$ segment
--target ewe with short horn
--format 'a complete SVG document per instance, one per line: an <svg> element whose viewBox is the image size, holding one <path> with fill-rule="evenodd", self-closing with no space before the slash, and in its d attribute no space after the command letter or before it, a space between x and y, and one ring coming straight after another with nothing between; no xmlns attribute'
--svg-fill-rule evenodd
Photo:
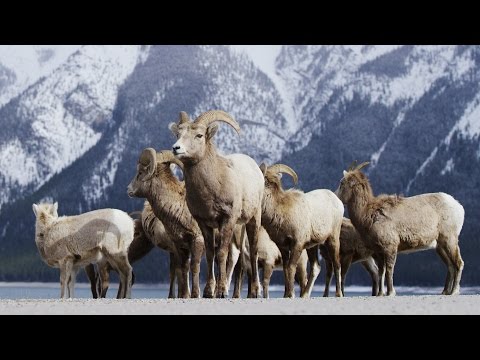
<svg viewBox="0 0 480 360"><path fill-rule="evenodd" d="M298 184L298 176L294 170L288 166L283 164L276 164L269 167L268 170L274 173L284 173L289 175L293 178L295 186L296 185Z"/></svg>
<svg viewBox="0 0 480 360"><path fill-rule="evenodd" d="M262 210L262 224L272 239L281 248L285 272L285 290L284 297L294 297L294 282L297 264L303 250L307 251L310 264L310 268L307 285L301 293L302 298L310 296L315 281L320 271L320 266L318 262L318 246L323 244L331 255L330 260L335 271L336 283L336 296L342 296L341 285L341 266L339 254L340 244L339 238L341 230L344 208L338 197L329 190L323 189L305 193L299 190L291 189L285 191L278 176L278 172L284 172L292 176L297 181L297 175L289 166L278 164L268 167L263 163L260 168L264 174L265 182Z"/></svg>
<svg viewBox="0 0 480 360"><path fill-rule="evenodd" d="M374 196L369 180L360 170L369 163L365 162L352 171L345 172L336 192L338 196L347 207L352 223L361 235L366 247L373 251L373 257L378 265L380 277L380 286L379 295L383 295L383 282L382 278L386 271L387 285L387 295L394 296L395 292L393 281L394 268L398 253L411 252L435 248L447 267L448 273L444 289L442 294L447 295L459 294L460 288L460 282L464 263L461 256L458 240L464 221L464 207L450 195L443 193L432 193L403 198L396 195L384 195Z"/></svg>

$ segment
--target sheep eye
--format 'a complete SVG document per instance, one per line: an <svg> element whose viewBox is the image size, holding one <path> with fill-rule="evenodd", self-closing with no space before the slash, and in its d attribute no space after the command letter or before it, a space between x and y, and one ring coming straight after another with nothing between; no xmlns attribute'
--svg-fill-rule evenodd
<svg viewBox="0 0 480 360"><path fill-rule="evenodd" d="M40 233L39 236L42 237L45 235L42 233Z"/></svg>
<svg viewBox="0 0 480 360"><path fill-rule="evenodd" d="M198 134L197 133L196 138L200 138L199 139L203 137L203 135L202 134Z"/></svg>

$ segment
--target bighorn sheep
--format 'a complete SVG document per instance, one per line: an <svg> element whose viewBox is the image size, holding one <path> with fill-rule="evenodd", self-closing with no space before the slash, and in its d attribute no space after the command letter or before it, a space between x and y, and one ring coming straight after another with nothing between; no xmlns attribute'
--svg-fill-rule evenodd
<svg viewBox="0 0 480 360"><path fill-rule="evenodd" d="M262 285L264 298L269 298L269 289L270 279L274 270L283 269L281 252L278 247L270 238L264 227L261 226L258 239L258 263L259 269L263 269L263 276ZM234 265L235 277L234 298L239 298L241 294L244 270L246 271L248 279L251 279L252 273L250 263L250 258L248 242L246 242L244 238L241 242L237 234L231 244L235 244L235 250L243 246L241 255L235 259L234 257L229 257L227 269L229 276L228 287L230 287L231 277L230 268ZM296 279L301 289L304 293L307 282L307 267L308 257L306 251L303 251L297 266ZM236 264L231 264L231 262L238 260Z"/></svg>
<svg viewBox="0 0 480 360"><path fill-rule="evenodd" d="M315 281L320 271L318 260L318 245L325 245L325 249L333 261L336 280L336 296L342 297L341 284L340 243L339 239L344 211L343 205L334 193L328 190L316 190L306 193L294 189L284 190L281 183L281 172L292 176L296 185L298 181L298 175L289 166L278 164L268 167L263 163L260 168L265 178L265 190L263 199L262 220L262 225L279 248L282 254L285 279L285 297L294 297L294 278L298 261L303 250L307 250L310 266L308 282L305 291L301 293L302 298L310 296Z"/></svg>
<svg viewBox="0 0 480 360"><path fill-rule="evenodd" d="M128 250L128 256L130 265L146 256L155 246L170 253L170 257L169 275L170 279L169 298L175 298L175 270L176 266L174 254L175 246L173 241L168 235L163 224L155 215L149 202L145 201L143 210L140 214L140 219L134 219L135 226L134 239ZM104 271L103 279L103 283L98 286L99 281L98 274L96 273L93 264L84 268L91 283L93 297L105 297L108 289L109 273L112 269L108 264L108 269L99 269L99 271ZM134 282L134 277L133 275L132 286Z"/></svg>
<svg viewBox="0 0 480 360"><path fill-rule="evenodd" d="M373 251L367 248L364 243L362 238L349 219L343 218L342 226L340 236L340 250L341 272L341 286L342 294L345 296L344 288L346 276L352 263L360 262L372 278L372 296L377 296L379 289L379 281L378 268L372 256L373 255ZM329 292L329 288L333 270L333 263L329 256L328 252L323 245L320 248L320 252L326 263L326 278L324 296L328 298Z"/></svg>
<svg viewBox="0 0 480 360"><path fill-rule="evenodd" d="M174 254L177 267L177 274L179 285L179 297L188 298L190 294L189 289L189 258L191 253L192 279L192 297L199 297L199 276L201 256L204 250L204 241L200 229L187 208L185 197L185 185L175 177L170 167L171 163L183 166L181 162L177 160L171 151L164 151L157 153L152 147L143 150L138 161L136 174L128 186L127 192L130 197L142 197L147 199L152 206L154 214L163 224L168 235L174 242Z"/></svg>
<svg viewBox="0 0 480 360"><path fill-rule="evenodd" d="M120 279L122 290L121 297L131 298L132 269L128 260L128 248L133 240L134 228L133 220L125 212L115 209L101 209L74 216L68 216L58 217L58 203L53 204L33 204L32 208L36 217L35 242L42 258L49 266L60 268L61 297L73 297L75 280L78 269L87 265L98 262L104 266L106 262L113 266L120 275Z"/></svg>
<svg viewBox="0 0 480 360"><path fill-rule="evenodd" d="M90 282L93 298L105 298L109 285L109 272L114 269L107 263L99 265L98 273L95 269L95 265L91 264L87 265L84 269ZM128 250L128 258L131 265L136 261L142 258L152 250L154 246L152 242L147 237L143 230L142 221L139 219L134 219L134 238ZM117 298L119 298L122 291L121 287L118 288ZM132 271L132 286L134 285L135 281L134 273ZM102 281L100 281L100 273L102 273Z"/></svg>
<svg viewBox="0 0 480 360"><path fill-rule="evenodd" d="M374 197L369 181L360 170L369 163L366 162L356 167L351 167L343 173L343 177L336 192L338 196L347 207L352 222L363 238L367 247L374 251L374 258L377 263L381 280L379 295L383 295L383 276L386 266L387 288L387 295L394 296L393 276L397 253L410 252L434 248L448 268L445 286L442 294L459 294L461 276L464 265L458 244L458 238L462 228L464 219L464 210L461 204L448 194L442 193L433 193L407 197L381 195Z"/></svg>
<svg viewBox="0 0 480 360"><path fill-rule="evenodd" d="M191 213L199 225L205 240L207 262L208 266L207 283L204 290L204 297L213 297L215 287L214 268L214 259L216 254L218 259L219 275L216 297L225 297L227 293L227 285L226 262L234 228L236 224L245 224L249 242L251 254L252 280L250 297L257 297L259 285L258 274L258 234L261 223L261 204L264 188L264 183L262 175L255 161L248 156L241 154L222 156L218 154L212 140L218 128L215 122L220 121L231 125L238 133L240 128L237 122L225 112L216 110L203 113L192 123L185 112L180 113L179 123L170 123L169 128L177 136L177 141L173 146L173 151L176 156L184 165L184 173L186 188L186 201ZM218 251L215 255L215 239L213 230L218 228Z"/></svg>

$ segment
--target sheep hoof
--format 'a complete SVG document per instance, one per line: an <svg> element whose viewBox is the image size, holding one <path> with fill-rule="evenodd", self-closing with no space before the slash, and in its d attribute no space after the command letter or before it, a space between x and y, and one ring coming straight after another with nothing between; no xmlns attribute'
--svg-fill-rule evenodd
<svg viewBox="0 0 480 360"><path fill-rule="evenodd" d="M458 288L456 289L454 289L450 295L459 295L460 293L460 289Z"/></svg>

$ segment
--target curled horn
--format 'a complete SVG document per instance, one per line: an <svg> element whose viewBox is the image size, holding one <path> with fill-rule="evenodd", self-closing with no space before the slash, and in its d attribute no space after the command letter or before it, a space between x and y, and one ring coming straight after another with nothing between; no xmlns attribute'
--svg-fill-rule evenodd
<svg viewBox="0 0 480 360"><path fill-rule="evenodd" d="M153 176L155 172L156 168L156 151L152 148L147 148L143 150L141 154L138 162L142 165L147 167L148 169L148 173L146 177L145 176L144 181L146 181L150 180Z"/></svg>
<svg viewBox="0 0 480 360"><path fill-rule="evenodd" d="M349 172L355 170L357 166L357 160L354 160L351 164L347 170Z"/></svg>
<svg viewBox="0 0 480 360"><path fill-rule="evenodd" d="M370 164L368 163L370 162L363 162L363 163L357 166L355 170L360 170Z"/></svg>
<svg viewBox="0 0 480 360"><path fill-rule="evenodd" d="M293 178L295 186L296 185L298 184L298 176L293 169L286 165L282 164L276 164L269 167L268 166L268 171L271 171L275 173L285 173L289 175Z"/></svg>
<svg viewBox="0 0 480 360"><path fill-rule="evenodd" d="M180 167L183 171L183 163L175 157L175 156L172 151L166 150L156 153L156 161L162 163L173 163Z"/></svg>
<svg viewBox="0 0 480 360"><path fill-rule="evenodd" d="M194 122L197 123L201 123L208 127L212 122L219 121L224 122L228 124L234 128L239 135L240 131L240 127L236 120L227 113L223 111L219 110L208 111L203 113L196 118Z"/></svg>
<svg viewBox="0 0 480 360"><path fill-rule="evenodd" d="M181 111L180 114L179 120L179 124L189 123L188 122L190 121L189 117L187 113L183 111Z"/></svg>

